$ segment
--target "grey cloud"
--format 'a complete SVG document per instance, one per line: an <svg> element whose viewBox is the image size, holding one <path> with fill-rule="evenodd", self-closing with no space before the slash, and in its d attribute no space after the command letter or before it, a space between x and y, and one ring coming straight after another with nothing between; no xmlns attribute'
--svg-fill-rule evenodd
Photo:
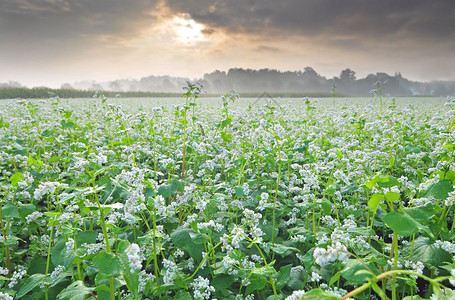
<svg viewBox="0 0 455 300"><path fill-rule="evenodd" d="M235 0L227 1L193 0L186 1L174 0L168 0L167 3L171 10L181 13L188 13L195 19L210 26L224 29L229 32L235 32L257 34L280 32L284 34L303 34L308 36L323 35L343 35L375 38L388 37L398 34L407 34L415 38L431 36L445 37L454 35L455 25L455 2L447 0L403 0L399 1L393 0L374 1L354 0L335 1L331 0L279 0L261 0L253 1Z"/></svg>
<svg viewBox="0 0 455 300"><path fill-rule="evenodd" d="M137 29L148 24L152 25L154 20L150 13L154 8L158 1L136 0L82 0L78 1L52 0L3 0L3 7L0 11L0 37L14 41L26 39L33 42L51 40L63 41L73 39L86 39L90 37L101 35L110 35L118 37L126 37L137 33Z"/></svg>

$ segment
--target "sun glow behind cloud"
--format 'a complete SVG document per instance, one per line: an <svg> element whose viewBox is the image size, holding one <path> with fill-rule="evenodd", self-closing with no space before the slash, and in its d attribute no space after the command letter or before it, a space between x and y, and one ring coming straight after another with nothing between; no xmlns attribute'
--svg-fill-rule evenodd
<svg viewBox="0 0 455 300"><path fill-rule="evenodd" d="M195 44L200 42L208 41L203 31L205 29L204 25L200 24L196 22L192 19L187 16L183 15L184 16L175 16L168 24L173 32L174 38L175 41L184 44L188 45Z"/></svg>

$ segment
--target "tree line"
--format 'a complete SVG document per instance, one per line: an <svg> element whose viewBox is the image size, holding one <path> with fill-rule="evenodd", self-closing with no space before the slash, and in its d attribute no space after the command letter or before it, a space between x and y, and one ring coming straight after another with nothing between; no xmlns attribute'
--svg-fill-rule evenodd
<svg viewBox="0 0 455 300"><path fill-rule="evenodd" d="M167 76L149 76L138 79L123 79L105 82L86 81L63 84L60 89L52 89L41 87L29 89L16 82L0 83L0 98L45 98L52 94L65 98L86 97L92 96L94 91L102 91L108 98L119 94L123 97L162 97L180 95L187 81L200 83L209 95L216 95L234 89L241 95L258 95L265 93L283 96L320 95L366 96L371 95L374 89L380 87L384 95L397 96L455 96L455 81L442 81L420 82L408 80L399 73L392 75L385 73L370 74L363 78L357 78L356 72L348 68L341 71L340 75L329 79L319 74L312 67L306 67L302 70L296 71L282 71L271 69L253 69L233 68L226 71L215 71L204 74L202 78L192 80L188 78Z"/></svg>

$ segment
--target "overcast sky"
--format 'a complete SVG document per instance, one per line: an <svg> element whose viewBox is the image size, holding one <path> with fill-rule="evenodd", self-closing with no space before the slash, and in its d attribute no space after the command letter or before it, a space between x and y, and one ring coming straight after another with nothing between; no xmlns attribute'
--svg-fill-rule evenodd
<svg viewBox="0 0 455 300"><path fill-rule="evenodd" d="M31 86L45 85L58 88L62 83L83 80L103 81L124 78L138 78L150 75L167 75L197 78L208 72L236 67L249 68L271 68L281 70L302 70L307 66L313 67L318 73L329 78L339 75L340 71L348 67L357 72L357 78L371 73L386 72L392 75L400 71L404 77L419 81L442 80L455 80L455 0L449 0L243 0L5 0L0 0L0 83L12 80Z"/></svg>

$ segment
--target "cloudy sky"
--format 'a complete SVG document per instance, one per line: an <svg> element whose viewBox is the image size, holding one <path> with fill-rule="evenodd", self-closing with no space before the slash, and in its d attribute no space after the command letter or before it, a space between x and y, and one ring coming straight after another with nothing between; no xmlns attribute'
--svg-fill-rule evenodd
<svg viewBox="0 0 455 300"><path fill-rule="evenodd" d="M392 74L400 71L404 77L420 81L441 80L455 80L455 1L450 0L245 0L10 0L0 0L0 82L18 81L28 86L45 85L58 88L62 83L83 80L103 81L124 78L138 78L150 75L167 75L197 78L208 72L236 67L249 68L271 68L281 70L302 70L307 66L313 67L318 73L329 78L338 75L341 70L349 67L357 72L357 77L362 77L370 73L385 72Z"/></svg>

